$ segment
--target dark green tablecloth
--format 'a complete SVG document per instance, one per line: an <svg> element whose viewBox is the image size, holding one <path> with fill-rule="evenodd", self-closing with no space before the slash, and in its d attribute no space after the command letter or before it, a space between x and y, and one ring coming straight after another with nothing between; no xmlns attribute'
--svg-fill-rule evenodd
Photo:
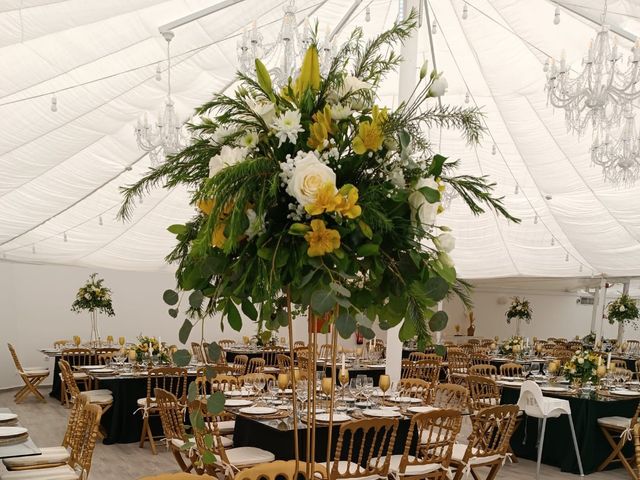
<svg viewBox="0 0 640 480"><path fill-rule="evenodd" d="M597 400L593 398L577 398L562 396L556 398L565 398L569 400L582 461L585 474L593 473L610 453L611 449L597 424L597 418L612 416L632 417L638 404L638 399ZM543 464L552 465L558 467L564 472L579 473L576 457L573 449L570 429L567 416L547 420L542 460ZM512 449L517 456L535 461L537 457L537 450L536 445L538 426L538 420L533 418L524 418L511 440ZM502 388L502 404L516 404L519 397L520 390L516 388ZM632 442L629 442L627 454L632 454ZM526 441L523 445L524 437L526 427ZM555 396L546 393L545 396Z"/></svg>

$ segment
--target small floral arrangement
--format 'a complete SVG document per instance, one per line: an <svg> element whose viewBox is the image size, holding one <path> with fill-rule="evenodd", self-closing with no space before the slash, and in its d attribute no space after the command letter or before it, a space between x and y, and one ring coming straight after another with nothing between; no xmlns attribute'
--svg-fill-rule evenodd
<svg viewBox="0 0 640 480"><path fill-rule="evenodd" d="M577 350L568 362L562 365L561 373L570 383L578 382L582 384L589 382L595 383L598 378L598 369L602 364L602 360L601 356L596 354L590 349Z"/></svg>
<svg viewBox="0 0 640 480"><path fill-rule="evenodd" d="M610 324L614 324L614 322L630 323L638 318L640 315L635 299L633 299L626 294L622 294L619 298L615 300L608 305L608 319Z"/></svg>
<svg viewBox="0 0 640 480"><path fill-rule="evenodd" d="M507 323L510 324L512 319L517 318L524 319L527 323L531 323L532 313L532 309L529 301L524 298L521 299L517 296L512 299L512 303L506 313Z"/></svg>
<svg viewBox="0 0 640 480"><path fill-rule="evenodd" d="M515 355L519 354L523 351L524 347L524 341L523 337L519 336L515 336L506 340L499 348L499 353L503 355Z"/></svg>
<svg viewBox="0 0 640 480"><path fill-rule="evenodd" d="M85 285L80 288L76 294L76 298L71 307L71 310L78 313L82 311L99 312L111 317L115 314L113 309L111 295L111 290L103 285L104 279L97 277L97 273L92 273Z"/></svg>
<svg viewBox="0 0 640 480"><path fill-rule="evenodd" d="M134 348L136 355L136 360L139 362L149 358L149 352L151 349L151 355L158 355L161 362L169 362L169 357L156 337L150 337L141 335L137 337L138 342Z"/></svg>

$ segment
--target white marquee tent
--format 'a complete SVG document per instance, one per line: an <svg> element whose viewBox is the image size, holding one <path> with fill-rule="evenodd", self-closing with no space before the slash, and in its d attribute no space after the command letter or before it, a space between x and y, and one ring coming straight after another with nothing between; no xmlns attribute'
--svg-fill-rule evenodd
<svg viewBox="0 0 640 480"><path fill-rule="evenodd" d="M168 269L162 260L174 241L165 227L193 215L184 190L156 190L138 206L131 222L123 223L114 218L121 201L118 187L134 182L149 165L149 158L135 146L134 125L144 111L154 118L166 94L166 83L154 80L157 63L165 67L165 43L157 27L221 1L217 0L9 0L0 7L0 118L0 256L2 261L92 266L149 271ZM429 13L437 26L434 42L436 61L450 83L444 103L464 105L465 94L486 112L487 133L480 148L470 150L455 132L431 131L431 137L444 155L462 159L458 173L485 174L496 182L510 212L523 220L519 226L489 213L474 218L460 199L455 199L440 221L452 227L458 240L454 256L460 275L469 278L528 276L562 277L640 275L640 185L624 189L604 182L600 169L590 165L590 133L581 140L566 132L563 114L547 105L542 67L547 57L559 58L563 48L570 63L577 67L597 29L603 0L431 0ZM173 43L173 95L179 114L186 120L193 108L230 84L236 70L236 37L255 20L267 39L278 33L283 0L246 0L175 30ZM363 0L342 32L343 37L357 24L370 36L388 27L398 17L398 0ZM634 0L610 0L608 18L620 36L620 45L628 49L640 29L640 4ZM351 0L297 0L299 14L317 18L321 29L334 27L352 5ZM386 105L397 104L398 80L391 77L381 92ZM419 64L430 55L426 22L419 31ZM556 5L564 3L559 24L553 22ZM464 3L468 6L468 19L460 18ZM59 111L50 111L53 94ZM364 20L367 5L371 14L370 23Z"/></svg>

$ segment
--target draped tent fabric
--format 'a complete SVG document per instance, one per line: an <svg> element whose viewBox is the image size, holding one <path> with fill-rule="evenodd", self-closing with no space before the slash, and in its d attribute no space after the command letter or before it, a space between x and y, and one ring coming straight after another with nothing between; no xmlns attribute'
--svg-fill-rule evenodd
<svg viewBox="0 0 640 480"><path fill-rule="evenodd" d="M166 96L166 44L157 27L221 1L215 0L138 0L134 2L86 0L13 0L0 7L0 95L0 261L64 264L150 271L171 269L163 260L175 240L165 227L188 220L194 213L187 190L155 190L138 205L129 223L114 218L122 199L118 188L136 181L149 166L149 159L135 144L134 125L145 112L153 121ZM572 68L579 69L582 56L597 31L603 0L441 0L429 2L431 19L437 26L433 39L438 70L444 71L450 87L442 102L455 105L475 104L483 109L487 131L479 146L469 147L456 131L432 129L428 132L435 150L460 161L456 174L489 175L510 212L523 221L515 225L489 211L475 218L457 197L437 221L453 228L457 243L453 257L460 275L468 279L522 276L573 277L597 275L640 276L640 211L637 207L640 185L625 189L604 182L600 169L590 164L590 132L579 138L567 132L563 113L546 104L544 63L549 57L559 58L563 49ZM284 0L246 0L177 29L172 44L172 95L180 118L188 119L195 107L232 84L236 67L236 38L255 21L266 41L274 39L280 28ZM356 25L362 27L367 38L389 27L399 14L400 3L395 0L363 0L337 38L344 39ZM297 0L298 18L318 19L320 33L335 27L353 4L350 0ZM633 36L640 34L640 6L632 0L611 0L607 17L615 31ZM398 78L393 74L380 88L380 103L395 107L398 101ZM425 21L419 30L419 61L432 58ZM563 5L559 25L552 23L557 4ZM620 47L627 50L632 45L626 37L619 36ZM157 64L162 68L162 82L154 80ZM58 105L57 113L50 110L53 93ZM370 7L370 22L365 21L365 8ZM465 2L469 18L460 16Z"/></svg>

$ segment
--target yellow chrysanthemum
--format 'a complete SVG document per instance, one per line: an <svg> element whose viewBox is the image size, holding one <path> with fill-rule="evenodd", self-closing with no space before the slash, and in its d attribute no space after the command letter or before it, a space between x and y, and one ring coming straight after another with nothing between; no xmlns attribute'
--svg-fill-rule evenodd
<svg viewBox="0 0 640 480"><path fill-rule="evenodd" d="M383 142L383 134L381 128L376 123L372 123L368 121L364 121L359 124L359 128L358 135L354 138L352 146L355 153L360 155L365 153L370 150L375 151L379 150L382 146Z"/></svg>
<svg viewBox="0 0 640 480"><path fill-rule="evenodd" d="M325 212L333 212L340 201L340 199L336 194L336 189L332 182L327 182L319 188L316 194L315 201L312 203L304 206L307 213L312 216L321 214Z"/></svg>
<svg viewBox="0 0 640 480"><path fill-rule="evenodd" d="M324 254L332 252L340 247L340 235L337 230L327 229L324 221L317 219L311 221L311 231L305 234L305 240L310 244L307 253L310 257L324 256Z"/></svg>
<svg viewBox="0 0 640 480"><path fill-rule="evenodd" d="M311 148L321 151L324 147L324 143L334 132L331 115L331 110L329 105L326 105L324 109L315 113L312 117L314 121L310 127L310 136L306 144Z"/></svg>
<svg viewBox="0 0 640 480"><path fill-rule="evenodd" d="M358 190L354 185L346 184L339 190L338 196L339 202L335 209L339 213L347 218L354 219L361 215L362 210L360 206L356 204L359 197Z"/></svg>

